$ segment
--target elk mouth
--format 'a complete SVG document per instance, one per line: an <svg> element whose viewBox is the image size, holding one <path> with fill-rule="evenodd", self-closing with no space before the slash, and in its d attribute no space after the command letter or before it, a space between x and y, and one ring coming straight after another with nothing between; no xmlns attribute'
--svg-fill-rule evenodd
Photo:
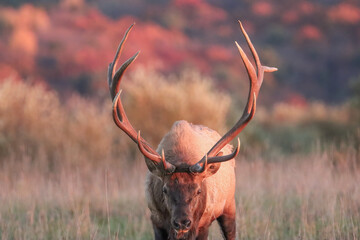
<svg viewBox="0 0 360 240"><path fill-rule="evenodd" d="M187 234L189 231L189 229L181 230L175 230L174 228L175 234L175 239L179 240L186 239Z"/></svg>

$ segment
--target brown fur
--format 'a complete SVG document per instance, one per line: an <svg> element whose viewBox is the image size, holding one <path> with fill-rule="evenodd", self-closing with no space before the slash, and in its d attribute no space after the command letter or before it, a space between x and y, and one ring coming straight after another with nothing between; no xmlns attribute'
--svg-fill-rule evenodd
<svg viewBox="0 0 360 240"><path fill-rule="evenodd" d="M235 204L234 200L235 184L235 175L234 171L235 163L233 159L229 161L221 163L209 164L208 168L202 173L198 174L188 173L174 173L170 175L165 175L159 176L149 172L146 184L146 191L148 206L151 212L151 219L153 224L155 235L155 239L207 239L208 228L213 221L217 219L220 224L226 239L235 239ZM160 153L164 148L166 160L176 166L190 166L198 162L216 142L221 137L218 133L206 127L197 125L193 125L185 121L177 121L173 126L169 133L166 134L159 145L157 151ZM191 226L187 229L180 228L175 232L174 222L187 220L191 220ZM228 145L222 150L225 155L231 153L232 147ZM167 193L163 193L164 188Z"/></svg>

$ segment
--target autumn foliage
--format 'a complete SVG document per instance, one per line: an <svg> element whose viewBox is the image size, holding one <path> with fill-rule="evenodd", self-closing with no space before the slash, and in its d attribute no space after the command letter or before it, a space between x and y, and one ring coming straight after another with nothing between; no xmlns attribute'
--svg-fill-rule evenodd
<svg viewBox="0 0 360 240"><path fill-rule="evenodd" d="M288 100L288 92L294 92L304 96L332 102L343 102L349 93L349 84L355 73L359 74L359 52L356 46L360 35L355 26L360 22L360 7L356 2L346 1L339 4L316 3L308 1L260 1L244 2L234 5L228 2L213 4L204 0L191 0L157 1L150 7L141 8L130 0L113 6L105 1L101 3L87 4L83 1L65 0L57 4L53 2L45 7L40 5L20 4L16 8L9 6L0 7L0 70L8 75L15 71L17 75L46 83L63 93L75 90L82 93L91 94L106 86L102 78L106 72L106 64L112 60L114 50L126 28L133 23L137 23L129 38L128 44L124 51L124 59L141 50L140 56L132 69L141 66L165 73L179 73L186 68L196 68L204 74L213 76L217 86L238 92L243 88L235 83L244 72L233 40L242 41L240 35L236 20L241 19L254 40L265 64L272 63L282 70L273 78L274 88L270 88L263 94L270 100L275 95L282 100Z"/></svg>

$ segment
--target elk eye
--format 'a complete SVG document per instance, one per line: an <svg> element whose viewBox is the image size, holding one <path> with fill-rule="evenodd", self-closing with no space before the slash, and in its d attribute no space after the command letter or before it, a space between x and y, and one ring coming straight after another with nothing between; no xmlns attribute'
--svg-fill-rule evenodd
<svg viewBox="0 0 360 240"><path fill-rule="evenodd" d="M202 192L200 188L197 192L197 194L200 194Z"/></svg>
<svg viewBox="0 0 360 240"><path fill-rule="evenodd" d="M162 191L163 191L164 194L167 194L168 192L166 188L164 187Z"/></svg>

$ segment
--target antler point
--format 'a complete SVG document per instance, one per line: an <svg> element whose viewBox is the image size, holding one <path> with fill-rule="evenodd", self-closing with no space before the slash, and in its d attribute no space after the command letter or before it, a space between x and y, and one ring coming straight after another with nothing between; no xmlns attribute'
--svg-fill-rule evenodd
<svg viewBox="0 0 360 240"><path fill-rule="evenodd" d="M137 139L139 143L139 141L141 136L140 131L139 129L137 136Z"/></svg>
<svg viewBox="0 0 360 240"><path fill-rule="evenodd" d="M237 152L239 152L241 144L239 136L237 139L238 143L237 148Z"/></svg>
<svg viewBox="0 0 360 240"><path fill-rule="evenodd" d="M278 71L278 68L274 67L264 67L264 71L267 72L273 72Z"/></svg>

